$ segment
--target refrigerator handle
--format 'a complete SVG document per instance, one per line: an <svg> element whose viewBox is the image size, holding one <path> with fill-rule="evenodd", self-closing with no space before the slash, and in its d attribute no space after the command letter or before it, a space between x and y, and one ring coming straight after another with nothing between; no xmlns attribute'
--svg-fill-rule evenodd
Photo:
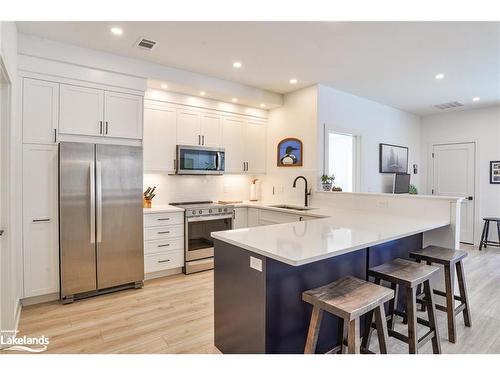
<svg viewBox="0 0 500 375"><path fill-rule="evenodd" d="M96 209L97 231L97 242L101 244L102 236L102 183L101 166L101 162L97 161L96 164Z"/></svg>
<svg viewBox="0 0 500 375"><path fill-rule="evenodd" d="M95 244L95 166L93 161L91 161L89 170L90 202L90 243Z"/></svg>

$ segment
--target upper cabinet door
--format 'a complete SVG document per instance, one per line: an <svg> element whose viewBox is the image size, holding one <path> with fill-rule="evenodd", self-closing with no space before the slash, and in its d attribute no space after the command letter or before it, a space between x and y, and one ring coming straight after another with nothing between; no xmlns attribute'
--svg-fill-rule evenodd
<svg viewBox="0 0 500 375"><path fill-rule="evenodd" d="M223 120L223 146L225 149L225 173L244 173L244 162L246 162L245 155L245 123L243 119L226 117Z"/></svg>
<svg viewBox="0 0 500 375"><path fill-rule="evenodd" d="M105 121L103 132L105 136L134 139L142 139L143 98L142 96L113 92L109 91L105 91L104 121Z"/></svg>
<svg viewBox="0 0 500 375"><path fill-rule="evenodd" d="M60 86L60 113L59 132L67 134L80 135L98 136L102 135L103 129L103 125L104 91L98 89L62 84Z"/></svg>
<svg viewBox="0 0 500 375"><path fill-rule="evenodd" d="M266 172L266 127L264 123L254 120L246 120L245 135L246 159L248 163L247 172L263 174Z"/></svg>
<svg viewBox="0 0 500 375"><path fill-rule="evenodd" d="M201 131L200 116L199 112L181 109L177 110L177 144L186 145L202 145Z"/></svg>
<svg viewBox="0 0 500 375"><path fill-rule="evenodd" d="M215 114L211 114L203 113L201 116L201 125L202 145L214 147L220 147L222 144L222 120L221 116Z"/></svg>
<svg viewBox="0 0 500 375"><path fill-rule="evenodd" d="M143 149L143 162L145 171L159 171L172 172L175 170L176 136L176 110L173 108L146 105L144 111L144 126Z"/></svg>
<svg viewBox="0 0 500 375"><path fill-rule="evenodd" d="M24 78L23 83L23 109L22 113L23 133L23 142L28 143L49 144L56 143L57 139L59 100L59 84L57 83L40 80Z"/></svg>

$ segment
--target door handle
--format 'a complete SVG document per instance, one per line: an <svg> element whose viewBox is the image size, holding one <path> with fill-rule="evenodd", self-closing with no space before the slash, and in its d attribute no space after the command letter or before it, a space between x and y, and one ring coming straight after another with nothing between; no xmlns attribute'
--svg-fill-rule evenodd
<svg viewBox="0 0 500 375"><path fill-rule="evenodd" d="M205 142L204 135L202 135L202 145L205 145Z"/></svg>
<svg viewBox="0 0 500 375"><path fill-rule="evenodd" d="M201 145L201 135L198 135L198 144Z"/></svg>
<svg viewBox="0 0 500 375"><path fill-rule="evenodd" d="M57 129L53 129L54 131L54 143L57 143Z"/></svg>
<svg viewBox="0 0 500 375"><path fill-rule="evenodd" d="M103 134L103 121L99 121L100 128L99 133L99 134Z"/></svg>
<svg viewBox="0 0 500 375"><path fill-rule="evenodd" d="M96 205L97 237L97 241L99 244L102 240L102 181L101 166L101 162L97 161L96 164Z"/></svg>
<svg viewBox="0 0 500 375"><path fill-rule="evenodd" d="M42 218L38 219L33 219L32 222L49 222L52 220L49 218Z"/></svg>
<svg viewBox="0 0 500 375"><path fill-rule="evenodd" d="M4 232L4 230L0 230L0 236L2 236Z"/></svg>
<svg viewBox="0 0 500 375"><path fill-rule="evenodd" d="M106 136L108 133L108 121L106 121L105 124L106 125L105 132Z"/></svg>
<svg viewBox="0 0 500 375"><path fill-rule="evenodd" d="M473 196L469 196L468 195L467 200L472 201L473 200Z"/></svg>
<svg viewBox="0 0 500 375"><path fill-rule="evenodd" d="M90 162L89 174L90 206L90 240L91 244L95 244L95 165L93 161Z"/></svg>

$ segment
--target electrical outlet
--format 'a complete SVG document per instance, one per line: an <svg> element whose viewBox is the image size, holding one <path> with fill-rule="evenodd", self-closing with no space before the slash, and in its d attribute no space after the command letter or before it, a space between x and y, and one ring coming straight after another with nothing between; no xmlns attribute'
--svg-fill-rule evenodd
<svg viewBox="0 0 500 375"><path fill-rule="evenodd" d="M251 256L250 257L250 268L257 270L257 271L262 272L262 260L258 258Z"/></svg>

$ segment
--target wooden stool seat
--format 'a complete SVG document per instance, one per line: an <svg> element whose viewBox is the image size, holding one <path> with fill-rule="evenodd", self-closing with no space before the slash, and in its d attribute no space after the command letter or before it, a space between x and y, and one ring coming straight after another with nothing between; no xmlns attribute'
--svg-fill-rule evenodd
<svg viewBox="0 0 500 375"><path fill-rule="evenodd" d="M360 316L370 312L375 312L377 330L379 338L380 353L387 354L387 339L388 335L386 322L384 318L384 303L394 298L394 290L353 277L348 276L326 285L303 292L302 297L304 301L313 305L313 309L304 353L315 353L323 311L327 311L339 318L339 333L338 338L339 344L328 353L344 353L344 340L347 335L348 349L349 353L360 353L361 348L360 337Z"/></svg>
<svg viewBox="0 0 500 375"><path fill-rule="evenodd" d="M467 252L459 250L451 249L435 246L429 246L421 250L411 252L409 256L420 262L425 261L428 265L435 263L443 265L444 271L445 291L433 289L433 293L446 298L446 305L435 304L436 309L447 313L448 333L448 340L454 344L456 341L456 315L463 313L464 322L467 327L471 327L471 320L468 296L463 267L463 259L467 256ZM455 295L455 281L454 283L455 269L458 281L460 296ZM422 294L417 294L417 302L422 303ZM461 303L455 308L455 300ZM424 305L422 310L425 311Z"/></svg>
<svg viewBox="0 0 500 375"><path fill-rule="evenodd" d="M483 218L484 222L483 230L481 236L479 248L480 251L481 249L482 251L483 245L486 249L488 245L500 247L500 222L500 218L494 217L485 217L487 218ZM489 234L490 221L491 222L496 222L497 226L497 232L499 240L499 241L492 241L488 240Z"/></svg>
<svg viewBox="0 0 500 375"><path fill-rule="evenodd" d="M391 287L395 292L395 298L390 302L388 314L386 318L389 322L388 332L390 336L400 340L408 344L410 354L415 354L422 345L431 340L434 354L441 354L441 349L435 313L435 309L430 284L430 279L439 271L438 267L418 263L403 259L398 258L390 262L368 269L368 275L375 278L375 283L379 284L383 281L391 282ZM417 318L416 311L416 300L417 288L420 284L424 284L424 299L421 301L426 305L428 314L428 320ZM407 322L408 326L408 336L404 335L394 330L395 319L394 318L395 314L403 316ZM372 323L372 318L369 313L366 325L362 345L367 348L369 347L372 329L376 328ZM397 310L397 306L399 291L400 287L404 288L406 293L406 312L403 313ZM417 337L417 323L423 324L429 327L429 331L420 338Z"/></svg>
<svg viewBox="0 0 500 375"><path fill-rule="evenodd" d="M398 258L391 262L383 264L369 269L369 275L378 278L391 282L393 282L406 287L414 287L420 284L424 281L427 280L440 270L439 268L432 266L423 266L417 263L407 260Z"/></svg>
<svg viewBox="0 0 500 375"><path fill-rule="evenodd" d="M468 254L466 251L450 249L431 245L423 249L411 252L410 257L439 264L448 264L451 262L457 262L468 256Z"/></svg>

